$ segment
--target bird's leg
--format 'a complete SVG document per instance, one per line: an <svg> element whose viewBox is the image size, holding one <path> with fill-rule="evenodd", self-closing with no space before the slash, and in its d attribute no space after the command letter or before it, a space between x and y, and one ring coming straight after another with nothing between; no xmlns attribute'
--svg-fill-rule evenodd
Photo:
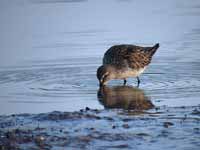
<svg viewBox="0 0 200 150"><path fill-rule="evenodd" d="M124 79L124 85L126 85L127 81L128 80Z"/></svg>
<svg viewBox="0 0 200 150"><path fill-rule="evenodd" d="M137 77L137 81L138 81L137 87L139 87L140 81L139 77Z"/></svg>

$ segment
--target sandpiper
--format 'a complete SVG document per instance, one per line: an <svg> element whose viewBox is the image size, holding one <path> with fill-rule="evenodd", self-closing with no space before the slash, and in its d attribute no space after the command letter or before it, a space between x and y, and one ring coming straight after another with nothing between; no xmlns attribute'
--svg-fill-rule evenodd
<svg viewBox="0 0 200 150"><path fill-rule="evenodd" d="M139 87L140 81L139 77L144 71L149 64L150 64L152 57L156 51L159 47L158 43L151 47L145 47L133 45L124 44L122 45L115 45L109 48L105 53L103 59L103 65L98 68L97 71L97 77L99 81L100 86L106 85L109 80L116 79L123 79L124 81L124 85L125 85L127 81L125 80L129 77L136 77L138 82L137 86Z"/></svg>

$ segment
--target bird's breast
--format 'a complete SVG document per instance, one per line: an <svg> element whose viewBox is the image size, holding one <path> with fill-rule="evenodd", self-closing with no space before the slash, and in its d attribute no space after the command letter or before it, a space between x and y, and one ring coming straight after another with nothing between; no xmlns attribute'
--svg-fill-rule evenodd
<svg viewBox="0 0 200 150"><path fill-rule="evenodd" d="M133 69L128 67L125 69L121 70L117 70L113 76L115 79L122 79L130 77L136 77L143 73L146 68L146 67L138 69Z"/></svg>

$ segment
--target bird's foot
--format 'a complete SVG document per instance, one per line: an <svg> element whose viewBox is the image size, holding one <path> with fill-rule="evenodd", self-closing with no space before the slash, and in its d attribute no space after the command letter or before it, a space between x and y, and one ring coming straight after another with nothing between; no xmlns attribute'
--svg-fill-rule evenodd
<svg viewBox="0 0 200 150"><path fill-rule="evenodd" d="M137 86L138 88L140 84L140 80L138 76L137 78L137 82L138 80Z"/></svg>
<svg viewBox="0 0 200 150"><path fill-rule="evenodd" d="M127 81L128 80L124 79L124 84L122 85L126 85Z"/></svg>

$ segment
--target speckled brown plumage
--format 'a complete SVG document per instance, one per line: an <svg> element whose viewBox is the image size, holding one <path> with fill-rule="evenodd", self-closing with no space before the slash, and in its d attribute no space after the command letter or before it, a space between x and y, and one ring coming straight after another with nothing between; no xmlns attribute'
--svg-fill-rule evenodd
<svg viewBox="0 0 200 150"><path fill-rule="evenodd" d="M150 47L144 47L132 45L115 45L108 49L104 55L103 62L104 66L106 64L110 64L115 65L120 68L127 67L131 67L129 68L136 69L143 68L148 65L151 61L153 55L158 48L159 46L159 44L154 45L156 46Z"/></svg>
<svg viewBox="0 0 200 150"><path fill-rule="evenodd" d="M124 86L126 83L126 79L130 77L136 77L138 81L138 87L140 83L139 75L142 74L151 61L152 57L156 51L159 47L159 44L155 44L154 46L150 47L144 47L133 45L127 45L123 44L125 45L115 45L108 49L104 55L103 61L103 65L98 68L97 71L97 77L101 86L106 84L109 80L116 79L123 79L124 81Z"/></svg>

